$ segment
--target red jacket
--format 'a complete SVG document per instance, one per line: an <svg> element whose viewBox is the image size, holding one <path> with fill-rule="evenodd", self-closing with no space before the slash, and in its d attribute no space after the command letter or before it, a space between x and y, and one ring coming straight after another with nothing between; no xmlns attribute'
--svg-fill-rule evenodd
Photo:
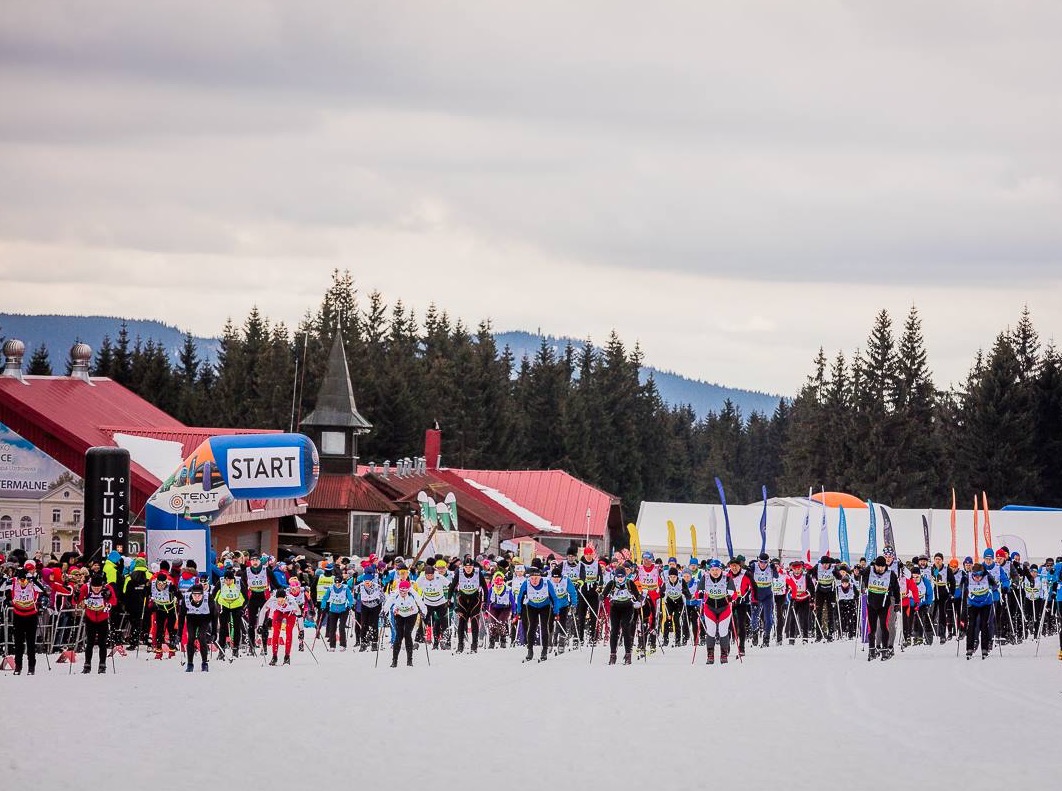
<svg viewBox="0 0 1062 791"><path fill-rule="evenodd" d="M913 605L916 609L920 602L920 596L919 587L912 577L901 580L901 603L905 610Z"/></svg>
<svg viewBox="0 0 1062 791"><path fill-rule="evenodd" d="M88 583L81 586L78 592L77 599L78 605L84 607L85 620L95 623L101 623L108 620L110 608L117 604L117 598L113 588L110 584L105 584L98 593L92 592Z"/></svg>
<svg viewBox="0 0 1062 791"><path fill-rule="evenodd" d="M801 575L805 583L805 587L803 591L799 590L796 579L791 573L786 579L786 585L789 596L794 601L804 601L810 598L812 594L812 581L806 572Z"/></svg>

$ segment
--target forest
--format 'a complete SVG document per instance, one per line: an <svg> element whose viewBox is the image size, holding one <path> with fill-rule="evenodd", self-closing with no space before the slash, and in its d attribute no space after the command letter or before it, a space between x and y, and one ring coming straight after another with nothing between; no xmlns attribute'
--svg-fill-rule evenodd
<svg viewBox="0 0 1062 791"><path fill-rule="evenodd" d="M664 404L652 379L639 382L642 353L613 332L601 347L589 342L558 351L544 342L535 355L516 359L508 348L497 348L489 319L473 328L433 305L419 318L399 300L389 305L378 291L361 296L349 271L336 271L319 305L291 329L253 309L242 322L226 322L216 365L202 362L190 333L176 357L152 339L131 338L123 323L95 352L91 374L115 379L188 425L290 429L311 410L336 331L342 333L358 410L375 426L358 447L363 462L421 455L424 429L438 422L444 431L443 463L449 467L508 469L560 468L622 498L625 512L633 518L641 501L719 502L714 477L724 481L729 502L755 502L765 484L770 495L799 495L810 488L843 491L898 507L949 507L954 486L962 507L983 489L995 508L1010 503L1062 506L1062 359L1053 344L1042 344L1027 307L1012 328L1001 329L991 349L977 351L964 382L945 391L934 384L917 309L912 307L899 327L884 309L874 317L864 346L849 356L818 351L801 391L779 402L772 414L743 414L728 401L721 410L698 416L689 406ZM38 346L28 363L28 373L52 373L48 350Z"/></svg>

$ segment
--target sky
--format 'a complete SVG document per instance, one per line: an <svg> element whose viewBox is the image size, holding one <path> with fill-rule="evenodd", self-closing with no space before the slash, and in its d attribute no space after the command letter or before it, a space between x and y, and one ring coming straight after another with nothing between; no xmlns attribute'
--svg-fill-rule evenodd
<svg viewBox="0 0 1062 791"><path fill-rule="evenodd" d="M0 13L0 311L100 314L159 319L199 334L217 335L228 316L240 322L253 307L292 326L318 305L334 268L350 269L362 293L375 289L422 312L432 302L468 322L604 341L613 328L627 344L640 343L650 365L725 384L790 395L799 388L819 347L848 354L864 344L875 314L884 307L899 325L913 304L922 317L931 366L940 386L963 379L977 352L1015 322L1026 304L1045 341L1062 335L1062 9L1054 0L801 2L352 2L96 0L92 3L7 0Z"/></svg>

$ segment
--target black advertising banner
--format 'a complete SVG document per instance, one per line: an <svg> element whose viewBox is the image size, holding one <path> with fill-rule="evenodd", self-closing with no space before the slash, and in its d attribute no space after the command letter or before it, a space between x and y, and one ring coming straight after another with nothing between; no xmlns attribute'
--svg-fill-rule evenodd
<svg viewBox="0 0 1062 791"><path fill-rule="evenodd" d="M124 552L128 551L130 487L130 455L126 449L107 447L93 447L86 452L85 479L85 519L81 552L89 560L104 560L112 548Z"/></svg>

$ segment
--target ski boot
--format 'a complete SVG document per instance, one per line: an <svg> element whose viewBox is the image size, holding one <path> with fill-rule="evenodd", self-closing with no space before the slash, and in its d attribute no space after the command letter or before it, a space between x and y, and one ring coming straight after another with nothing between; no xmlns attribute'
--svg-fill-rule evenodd
<svg viewBox="0 0 1062 791"><path fill-rule="evenodd" d="M613 653L609 656L608 665L615 665L617 660L617 655ZM1062 651L1060 651L1060 658L1062 658Z"/></svg>
<svg viewBox="0 0 1062 791"><path fill-rule="evenodd" d="M474 645L473 645L470 650L471 655L472 654L476 654L477 652L477 647Z"/></svg>
<svg viewBox="0 0 1062 791"><path fill-rule="evenodd" d="M527 663L533 661L534 659L533 653L528 653L528 655L523 659L523 663Z"/></svg>
<svg viewBox="0 0 1062 791"><path fill-rule="evenodd" d="M107 670L106 665L105 663L101 663L98 668L97 673L100 674L106 674Z"/></svg>
<svg viewBox="0 0 1062 791"><path fill-rule="evenodd" d="M894 649L883 649L881 653L881 660L886 661L892 658L894 654Z"/></svg>
<svg viewBox="0 0 1062 791"><path fill-rule="evenodd" d="M194 668L194 667L192 662L187 662L185 668L185 672L189 672L187 673L193 672Z"/></svg>
<svg viewBox="0 0 1062 791"><path fill-rule="evenodd" d="M90 663L86 663L83 667L82 672L82 674L87 674L91 673L91 667Z"/></svg>
<svg viewBox="0 0 1062 791"><path fill-rule="evenodd" d="M285 665L291 665L290 654L286 654L283 660L282 664Z"/></svg>
<svg viewBox="0 0 1062 791"><path fill-rule="evenodd" d="M795 640L794 638L790 638L789 641L788 640L790 646L794 646L795 644Z"/></svg>
<svg viewBox="0 0 1062 791"><path fill-rule="evenodd" d="M413 664L413 660L412 656L407 656L407 660L406 665L410 667L412 667L414 663Z"/></svg>
<svg viewBox="0 0 1062 791"><path fill-rule="evenodd" d="M759 644L759 636L757 632L753 632L751 640L753 646L758 646Z"/></svg>
<svg viewBox="0 0 1062 791"><path fill-rule="evenodd" d="M203 661L201 664L201 672L208 672L209 670L209 666L207 661Z"/></svg>
<svg viewBox="0 0 1062 791"><path fill-rule="evenodd" d="M363 653L367 651L368 647L366 643L364 643L364 642L360 644L359 649L359 653ZM302 650L301 647L300 645L300 650Z"/></svg>
<svg viewBox="0 0 1062 791"><path fill-rule="evenodd" d="M728 653L726 652L722 652L720 656L720 664L727 664L728 662ZM739 654L740 656L740 651Z"/></svg>
<svg viewBox="0 0 1062 791"><path fill-rule="evenodd" d="M270 660L268 664L270 665L268 666L276 666L278 662L278 658L276 654L274 654Z"/></svg>
<svg viewBox="0 0 1062 791"><path fill-rule="evenodd" d="M623 659L623 665L632 665L632 654L629 652L625 652Z"/></svg>
<svg viewBox="0 0 1062 791"><path fill-rule="evenodd" d="M548 660L548 655L547 653L543 653L538 660L539 664Z"/></svg>
<svg viewBox="0 0 1062 791"><path fill-rule="evenodd" d="M163 654L161 650L157 650L154 655L154 659L157 660L162 660L163 656Z"/></svg>
<svg viewBox="0 0 1062 791"><path fill-rule="evenodd" d="M707 655L706 662L707 665L713 665L715 662L715 652L714 648L707 651L706 652Z"/></svg>
<svg viewBox="0 0 1062 791"><path fill-rule="evenodd" d="M770 645L770 640L769 636L765 636L761 647L765 649L769 647Z"/></svg>
<svg viewBox="0 0 1062 791"><path fill-rule="evenodd" d="M22 674L22 669L17 667L13 670L13 675L17 676Z"/></svg>
<svg viewBox="0 0 1062 791"><path fill-rule="evenodd" d="M393 657L390 666L392 668L397 668L398 662L398 661L397 657Z"/></svg>
<svg viewBox="0 0 1062 791"><path fill-rule="evenodd" d="M982 658L983 660L987 659L990 653L989 651L982 651Z"/></svg>
<svg viewBox="0 0 1062 791"><path fill-rule="evenodd" d="M303 638L300 638L298 644L298 651L300 652L304 652L305 650L305 643Z"/></svg>
<svg viewBox="0 0 1062 791"><path fill-rule="evenodd" d="M507 646L506 641L506 637L502 636L500 639L500 647L504 650Z"/></svg>
<svg viewBox="0 0 1062 791"><path fill-rule="evenodd" d="M874 661L878 656L878 649L871 647L868 651L868 661Z"/></svg>
<svg viewBox="0 0 1062 791"><path fill-rule="evenodd" d="M967 652L966 650L966 658L968 662L972 657L974 653L972 650L968 650Z"/></svg>

